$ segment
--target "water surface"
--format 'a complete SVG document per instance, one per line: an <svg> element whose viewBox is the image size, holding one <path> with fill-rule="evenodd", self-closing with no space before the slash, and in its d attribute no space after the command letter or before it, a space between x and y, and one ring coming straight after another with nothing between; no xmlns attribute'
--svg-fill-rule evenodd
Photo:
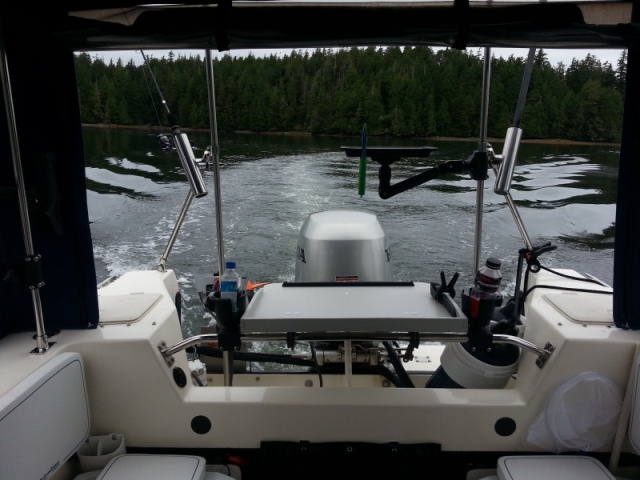
<svg viewBox="0 0 640 480"><path fill-rule="evenodd" d="M300 136L220 134L221 188L225 258L237 262L239 272L254 281L279 282L293 280L298 230L307 216L316 211L338 208L361 208L376 214L389 236L395 280L439 281L441 270L448 279L459 272L456 290L467 289L474 275L475 210L478 184L465 173L448 174L384 201L377 196L379 164L368 162L366 194L361 198L357 192L358 158L347 158L339 147L359 145L359 138L321 138ZM190 189L176 154L163 154L152 132L86 128L85 133L89 207L99 280L131 270L157 267ZM616 181L619 151L614 147L594 146L521 144L511 194L533 245L550 242L558 248L539 257L542 264L551 268L573 268L612 284ZM209 195L193 201L166 265L176 271L184 294L183 329L186 335L196 334L210 319L200 304L193 275L218 271L213 171L202 171ZM493 194L493 172L483 184L482 258L493 256L503 260L504 294L513 294L518 253L525 245L503 196ZM402 159L392 165L392 185L447 160L465 160L477 147L476 142L446 141L396 140L369 138L369 145L433 146L439 148L427 159ZM189 133L197 157L210 142L208 134ZM499 153L503 145L496 143L493 148Z"/></svg>

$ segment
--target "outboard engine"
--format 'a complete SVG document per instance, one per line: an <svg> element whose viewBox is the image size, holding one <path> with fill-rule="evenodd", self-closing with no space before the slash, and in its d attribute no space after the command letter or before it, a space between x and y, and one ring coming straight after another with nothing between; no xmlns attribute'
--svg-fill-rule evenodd
<svg viewBox="0 0 640 480"><path fill-rule="evenodd" d="M310 214L300 229L296 257L295 282L376 282L393 281L388 238L376 215L369 212L353 210L329 210Z"/></svg>
<svg viewBox="0 0 640 480"><path fill-rule="evenodd" d="M299 234L296 258L295 281L303 283L314 282L393 282L393 278L390 250L388 238L376 215L370 212L344 209L323 211L310 214L302 225ZM370 341L355 341L350 344L351 352L345 352L345 343L341 341L321 341L313 343L314 357L324 373L341 373L345 371L345 358L350 358L354 374L365 374L382 375L389 379L394 376L388 374L388 368L382 364L383 353L380 346ZM389 356L395 355L395 351L388 351Z"/></svg>

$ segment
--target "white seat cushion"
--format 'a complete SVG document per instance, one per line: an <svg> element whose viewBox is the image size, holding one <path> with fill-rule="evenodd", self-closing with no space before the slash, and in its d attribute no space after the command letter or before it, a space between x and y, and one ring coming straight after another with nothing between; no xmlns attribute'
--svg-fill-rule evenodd
<svg viewBox="0 0 640 480"><path fill-rule="evenodd" d="M97 480L204 480L205 474L206 462L204 458L198 456L178 455L124 454L113 458L102 471Z"/></svg>
<svg viewBox="0 0 640 480"><path fill-rule="evenodd" d="M225 474L218 472L209 472L205 474L204 480L235 480L231 477Z"/></svg>
<svg viewBox="0 0 640 480"><path fill-rule="evenodd" d="M0 397L0 479L31 479L50 478L77 450L87 437L90 429L90 419L82 359L79 354L68 352L49 358L43 358L43 364L9 391Z"/></svg>
<svg viewBox="0 0 640 480"><path fill-rule="evenodd" d="M498 460L497 471L499 480L547 480L551 479L574 480L617 480L601 462L594 458L588 456L574 455L542 455L540 456L510 456L502 457Z"/></svg>

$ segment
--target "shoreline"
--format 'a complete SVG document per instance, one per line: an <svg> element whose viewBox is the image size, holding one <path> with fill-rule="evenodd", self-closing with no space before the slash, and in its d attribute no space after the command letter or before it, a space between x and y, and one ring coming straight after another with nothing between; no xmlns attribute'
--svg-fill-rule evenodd
<svg viewBox="0 0 640 480"><path fill-rule="evenodd" d="M522 139L520 143L527 144L568 145L595 145L619 147L620 142L597 142L579 141L560 139ZM165 126L139 125L94 124L86 124L82 123L82 128L99 128L163 132L171 129ZM238 134L251 134L262 135L285 136L306 136L310 137L315 135L308 132L257 132L242 130L232 132ZM472 142L477 141L477 138L465 137L447 137L435 136L433 137L406 137L415 139L417 138L434 141L455 141ZM197 129L185 127L180 131L189 132L205 132L209 129ZM349 137L356 137L359 135L334 134L336 135L316 135L316 136ZM505 140L502 138L487 138L487 142L494 143L500 143Z"/></svg>

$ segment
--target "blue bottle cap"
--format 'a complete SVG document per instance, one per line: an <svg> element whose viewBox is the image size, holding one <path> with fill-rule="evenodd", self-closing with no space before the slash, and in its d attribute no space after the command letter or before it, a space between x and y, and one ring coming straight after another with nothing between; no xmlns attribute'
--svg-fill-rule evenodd
<svg viewBox="0 0 640 480"><path fill-rule="evenodd" d="M236 262L234 261L228 261L225 263L226 269L235 269L236 267Z"/></svg>

